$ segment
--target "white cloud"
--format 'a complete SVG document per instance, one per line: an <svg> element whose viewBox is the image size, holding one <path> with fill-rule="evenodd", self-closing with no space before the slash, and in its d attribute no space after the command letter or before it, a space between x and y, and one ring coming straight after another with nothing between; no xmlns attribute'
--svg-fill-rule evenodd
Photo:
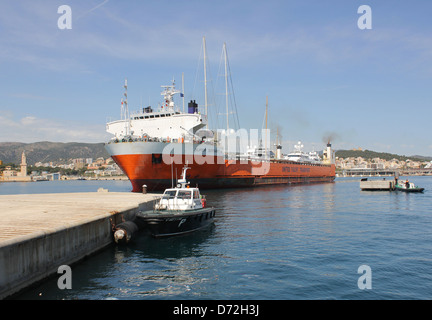
<svg viewBox="0 0 432 320"><path fill-rule="evenodd" d="M137 17L136 11L131 15L123 16L125 11L116 3L100 0L98 5L82 2L73 5L73 29L66 31L57 29L57 6L55 2L44 3L26 2L22 5L8 4L0 4L0 27L8 31L0 42L0 61L20 61L53 71L64 72L68 70L87 72L92 69L91 63L85 59L96 59L100 56L111 57L116 59L146 61L153 60L168 62L177 59L184 60L196 59L201 43L201 38L205 35L208 41L209 56L218 59L222 49L222 42L227 43L231 61L244 64L255 64L259 61L279 63L298 57L325 64L330 63L339 64L345 61L355 62L372 60L381 55L395 62L401 62L407 67L417 66L416 62L431 58L432 42L428 34L404 30L377 28L367 33L347 28L336 23L319 28L302 24L283 29L277 29L270 26L264 30L256 28L243 28L235 17L228 15L225 23L208 24L199 19L200 27L178 18L172 20L152 17L152 5L132 6L135 10L142 9L142 17ZM241 17L249 22L256 17L247 16ZM407 50L412 56L406 61Z"/></svg>
<svg viewBox="0 0 432 320"><path fill-rule="evenodd" d="M3 113L0 117L0 136L2 141L9 142L24 142L26 143L42 141L65 142L88 142L93 143L100 142L104 142L109 139L109 135L105 131L105 124L84 124L70 121L51 119L43 119L30 115L17 120L13 119L10 113Z"/></svg>
<svg viewBox="0 0 432 320"><path fill-rule="evenodd" d="M27 127L31 125L37 125L38 123L38 121L36 117L30 116L26 116L20 120L20 124L24 127Z"/></svg>

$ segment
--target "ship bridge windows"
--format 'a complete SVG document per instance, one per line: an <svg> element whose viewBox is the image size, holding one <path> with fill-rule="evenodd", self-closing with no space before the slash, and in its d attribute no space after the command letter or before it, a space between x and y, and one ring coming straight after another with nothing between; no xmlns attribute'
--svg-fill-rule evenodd
<svg viewBox="0 0 432 320"><path fill-rule="evenodd" d="M137 116L133 118L134 120L145 119L153 119L158 118L171 117L169 116L174 115L174 113L170 114L171 113L163 113L161 114L147 115L141 116Z"/></svg>

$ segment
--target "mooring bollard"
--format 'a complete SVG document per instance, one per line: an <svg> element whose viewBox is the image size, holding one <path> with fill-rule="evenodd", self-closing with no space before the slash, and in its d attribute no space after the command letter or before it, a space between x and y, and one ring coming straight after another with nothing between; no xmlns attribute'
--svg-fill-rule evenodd
<svg viewBox="0 0 432 320"><path fill-rule="evenodd" d="M145 194L147 193L147 187L148 186L144 185L142 187L142 193Z"/></svg>

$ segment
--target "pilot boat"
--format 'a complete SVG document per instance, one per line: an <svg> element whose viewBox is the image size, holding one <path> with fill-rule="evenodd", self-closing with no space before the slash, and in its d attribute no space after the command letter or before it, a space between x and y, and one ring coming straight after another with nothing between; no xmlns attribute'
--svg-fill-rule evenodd
<svg viewBox="0 0 432 320"><path fill-rule="evenodd" d="M407 180L405 181L398 181L396 185L395 186L395 190L407 192L423 192L424 190L425 189L417 186L413 183Z"/></svg>
<svg viewBox="0 0 432 320"><path fill-rule="evenodd" d="M175 188L169 188L165 190L162 196L155 204L153 210L143 211L138 212L135 219L142 229L149 231L153 237L161 237L179 235L192 232L207 227L213 223L215 212L215 207L207 207L205 196L201 195L198 187L190 187L190 183L186 179L186 173L189 167L185 166L182 173L182 178L178 180L177 184Z"/></svg>

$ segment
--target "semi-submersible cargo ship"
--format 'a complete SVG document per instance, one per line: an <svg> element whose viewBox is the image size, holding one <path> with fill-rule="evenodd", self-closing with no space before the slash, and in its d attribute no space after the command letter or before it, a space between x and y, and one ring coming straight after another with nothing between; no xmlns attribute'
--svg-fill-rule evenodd
<svg viewBox="0 0 432 320"><path fill-rule="evenodd" d="M141 112L129 115L125 112L124 119L107 123L107 131L115 136L105 146L112 158L132 182L133 192L141 192L144 185L150 191L162 190L173 186L186 164L190 168L187 178L193 186L198 185L201 189L210 188L249 187L263 185L332 182L335 177L334 155L329 142L320 159L317 154L304 153L298 144L296 151L283 156L280 144L276 144L275 152L270 151L264 145L261 134L260 144L251 147L252 135L243 137L243 143L248 145L243 148L239 145L240 136L237 131L233 134L235 143L229 143L230 135L223 131L217 132L204 129L207 125L207 117L198 111L198 105L192 100L188 105L188 112L181 112L174 104L173 96L178 93L174 85L163 86L164 104L154 111L151 107L144 108ZM122 106L123 111L127 110L127 80L125 84L126 91ZM230 150L229 145L234 146Z"/></svg>
<svg viewBox="0 0 432 320"><path fill-rule="evenodd" d="M295 146L296 151L283 156L280 143L275 144L275 152L271 151L269 130L262 130L261 135L253 130L229 130L228 117L226 130L208 130L207 107L207 92L205 39L203 37L205 89L205 112L201 113L195 101L189 101L187 113L185 110L184 93L177 91L173 80L172 85L162 86L163 103L155 110L151 107L146 107L134 114L128 114L127 79L124 86L125 90L121 105L121 119L107 123L107 131L114 136L105 146L112 158L132 182L133 192L141 192L144 185L148 191L163 190L173 186L185 165L189 167L187 179L193 186L198 185L201 189L210 188L249 187L263 185L332 182L335 178L334 155L329 141L321 159L316 153L303 153L301 143ZM177 93L183 96L183 112L174 104L174 97ZM225 71L225 82L228 86L227 50L224 43ZM227 110L228 116L228 98L226 98ZM228 87L225 95L228 97Z"/></svg>

